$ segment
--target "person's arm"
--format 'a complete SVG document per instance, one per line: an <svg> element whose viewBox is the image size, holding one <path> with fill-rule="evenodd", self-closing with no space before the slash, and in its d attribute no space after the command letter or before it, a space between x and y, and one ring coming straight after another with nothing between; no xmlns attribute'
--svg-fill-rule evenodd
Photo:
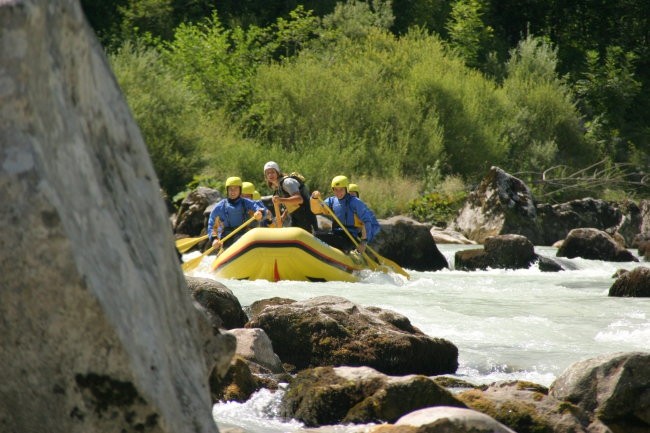
<svg viewBox="0 0 650 433"><path fill-rule="evenodd" d="M213 247L218 248L221 246L220 240L223 227L220 216L222 206L220 206L221 202L214 207L214 208L211 212L209 217L207 229L210 243ZM216 237L214 234L216 230Z"/></svg>
<svg viewBox="0 0 650 433"><path fill-rule="evenodd" d="M210 243L212 243L213 237L213 233L215 226L218 222L219 218L218 217L217 212L218 205L214 205L216 206L211 210L208 221L207 228L208 240L209 238Z"/></svg>
<svg viewBox="0 0 650 433"><path fill-rule="evenodd" d="M292 178L287 178L281 182L279 188L282 188L286 193L290 195L289 197L284 197L274 196L273 199L274 203L278 202L277 203L285 205L291 213L295 210L303 203L303 199L300 193L300 183L296 180Z"/></svg>
<svg viewBox="0 0 650 433"><path fill-rule="evenodd" d="M266 208L262 205L256 201L247 198L243 198L244 206L246 210L254 212L253 216L254 216L257 221L260 221L264 216L266 212Z"/></svg>
<svg viewBox="0 0 650 433"><path fill-rule="evenodd" d="M352 204L354 212L358 215L359 219L364 223L365 233L365 238L362 237L361 241L367 242L371 242L377 233L378 224L375 217L373 212L359 199L355 199L357 200L352 200Z"/></svg>
<svg viewBox="0 0 650 433"><path fill-rule="evenodd" d="M312 192L310 199L310 208L312 212L316 215L325 213L323 207L321 203L322 200L320 192L316 190Z"/></svg>

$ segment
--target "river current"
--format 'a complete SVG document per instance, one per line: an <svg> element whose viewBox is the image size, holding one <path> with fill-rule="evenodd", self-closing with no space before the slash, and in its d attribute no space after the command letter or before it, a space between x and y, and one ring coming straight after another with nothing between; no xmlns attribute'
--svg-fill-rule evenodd
<svg viewBox="0 0 650 433"><path fill-rule="evenodd" d="M624 263L558 258L567 271L557 272L541 272L536 266L523 270L494 270L467 272L450 269L434 272L410 272L411 280L393 274L369 273L359 283L332 282L324 283L218 280L230 288L244 307L255 301L276 296L300 300L322 295L338 295L362 306L375 306L399 312L409 318L412 324L429 336L446 338L459 348L459 369L454 377L477 384L485 384L500 380L522 379L547 386L570 365L580 360L607 353L626 351L650 351L650 298L616 298L606 296L614 281L613 274L619 269L632 269L637 266L650 266L648 262ZM218 403L213 408L213 416L220 427L236 427L245 433L306 432L301 423L282 421L276 417L280 394L261 390L245 403ZM455 251L477 246L437 245L452 267ZM210 278L209 258L191 275ZM554 258L556 249L551 247L536 247L536 253ZM339 425L334 431L344 433L351 428Z"/></svg>

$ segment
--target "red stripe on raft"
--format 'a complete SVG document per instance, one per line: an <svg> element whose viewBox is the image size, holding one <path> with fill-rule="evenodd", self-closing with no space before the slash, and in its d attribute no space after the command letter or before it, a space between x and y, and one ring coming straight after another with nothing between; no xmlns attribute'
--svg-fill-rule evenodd
<svg viewBox="0 0 650 433"><path fill-rule="evenodd" d="M274 265L274 281L277 282L281 279L279 273L277 265L277 260L276 258Z"/></svg>
<svg viewBox="0 0 650 433"><path fill-rule="evenodd" d="M301 241L295 240L265 240L263 241L254 241L246 244L239 249L231 253L217 268L219 268L236 259L248 250L256 247L256 245L265 246L263 245L278 244L276 245L286 244L288 248L293 244L295 244L297 248L300 248L311 251L313 256L318 256L320 260L331 264L330 265L336 264L338 268L344 270L348 273L356 269L331 257L324 254Z"/></svg>

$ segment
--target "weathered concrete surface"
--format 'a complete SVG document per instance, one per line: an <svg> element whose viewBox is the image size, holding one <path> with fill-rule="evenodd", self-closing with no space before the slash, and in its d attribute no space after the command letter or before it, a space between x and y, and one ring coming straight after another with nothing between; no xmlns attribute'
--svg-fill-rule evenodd
<svg viewBox="0 0 650 433"><path fill-rule="evenodd" d="M0 187L2 203L0 226L0 428L1 432L217 432L211 413L206 367L198 331L198 322L174 251L171 231L157 181L146 148L101 49L84 18L77 0L0 0Z"/></svg>

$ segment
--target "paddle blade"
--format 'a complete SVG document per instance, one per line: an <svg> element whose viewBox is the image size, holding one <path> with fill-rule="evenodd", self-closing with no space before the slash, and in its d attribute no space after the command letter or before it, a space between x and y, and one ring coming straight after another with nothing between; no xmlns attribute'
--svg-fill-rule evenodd
<svg viewBox="0 0 650 433"><path fill-rule="evenodd" d="M375 250L368 246L367 245L367 249L373 253L373 254L378 260L382 265L392 269L393 272L398 273L404 276L408 279L410 279L410 275L402 268L398 264L393 261L378 254Z"/></svg>
<svg viewBox="0 0 650 433"><path fill-rule="evenodd" d="M180 253L184 253L188 251L200 242L208 238L208 235L204 235L204 236L192 238L186 238L180 239L176 241L176 248Z"/></svg>
<svg viewBox="0 0 650 433"><path fill-rule="evenodd" d="M200 255L183 263L182 268L184 272L188 272L193 270L200 265L200 264L205 256L211 253L214 249L214 247L210 248Z"/></svg>

